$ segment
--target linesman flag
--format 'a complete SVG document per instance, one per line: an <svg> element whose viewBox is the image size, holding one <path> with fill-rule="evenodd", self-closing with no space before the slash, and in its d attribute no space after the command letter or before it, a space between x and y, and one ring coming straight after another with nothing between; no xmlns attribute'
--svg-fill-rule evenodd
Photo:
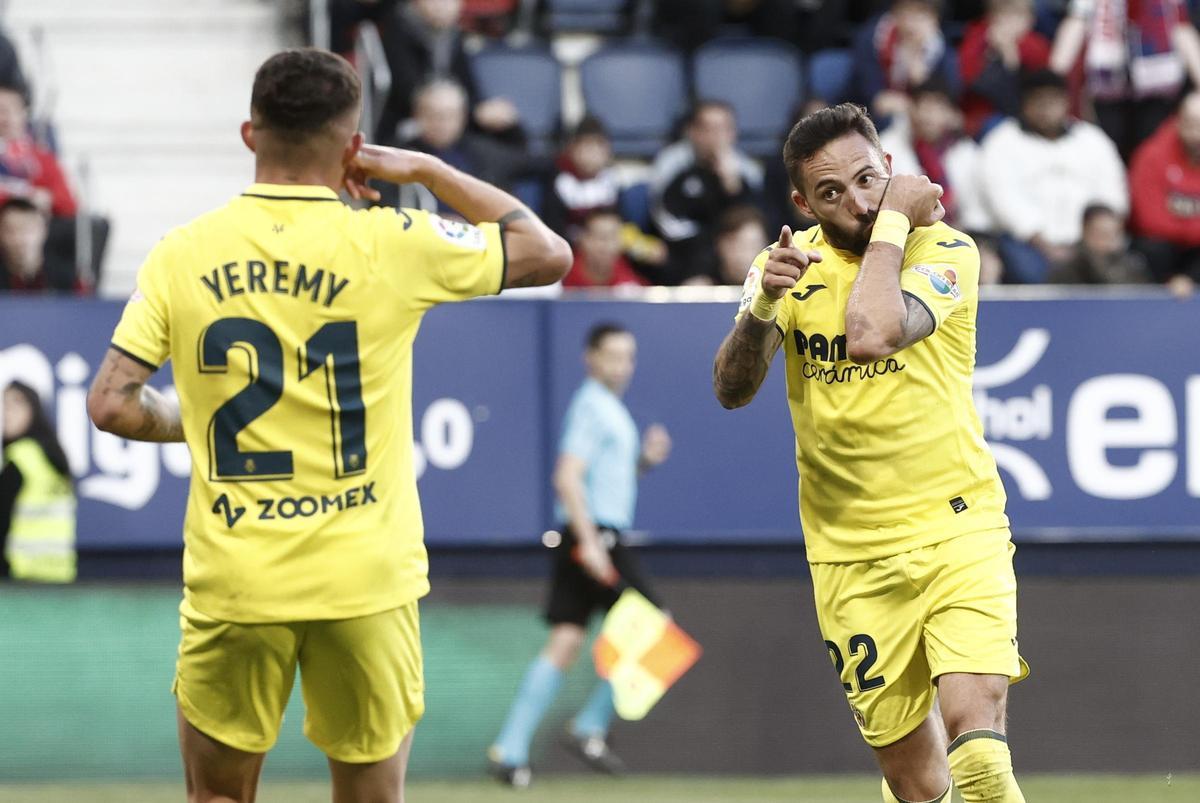
<svg viewBox="0 0 1200 803"><path fill-rule="evenodd" d="M593 646L593 655L597 673L612 684L615 710L621 718L627 720L641 720L664 694L698 659L702 651L700 645L679 627L671 618L634 589L627 587L605 617L600 634Z"/></svg>

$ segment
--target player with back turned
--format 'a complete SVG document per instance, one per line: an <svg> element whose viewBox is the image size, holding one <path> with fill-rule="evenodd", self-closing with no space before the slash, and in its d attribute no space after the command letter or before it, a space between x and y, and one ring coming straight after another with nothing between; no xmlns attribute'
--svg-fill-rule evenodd
<svg viewBox="0 0 1200 803"><path fill-rule="evenodd" d="M864 739L873 749L883 773L884 801L949 801L953 784L968 803L1024 801L1013 774L1005 732L1008 686L1029 672L1017 651L1015 585L1004 492L971 398L980 257L970 237L942 223L941 188L922 176L894 175L866 110L844 103L809 115L794 126L783 149L795 205L819 224L793 237L789 228L753 262L735 327L719 348L714 367L714 389L725 408L747 405L761 385L775 352L782 347L800 478L800 510L821 633Z"/></svg>
<svg viewBox="0 0 1200 803"><path fill-rule="evenodd" d="M559 280L571 264L570 248L512 196L425 155L364 145L358 126L361 86L350 64L318 49L275 54L258 69L242 138L255 155L255 184L224 206L168 233L147 257L89 397L89 413L101 429L136 440L187 441L193 460L184 534L184 598L180 608L182 637L174 684L188 796L193 801L253 801L264 754L274 744L298 666L306 709L305 734L329 757L335 801L400 801L413 728L425 709L417 602L430 588L412 453L411 381L413 341L424 312L434 305ZM472 223L466 225L414 210L353 210L339 201L338 190L377 198L366 182L371 177L397 183L420 182ZM145 385L149 376L170 358L179 402Z"/></svg>

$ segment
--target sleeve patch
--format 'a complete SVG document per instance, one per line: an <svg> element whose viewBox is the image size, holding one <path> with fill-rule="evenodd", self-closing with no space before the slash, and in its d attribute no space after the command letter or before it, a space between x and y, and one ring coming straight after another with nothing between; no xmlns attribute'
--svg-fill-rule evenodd
<svg viewBox="0 0 1200 803"><path fill-rule="evenodd" d="M486 239L482 230L471 224L447 219L430 213L429 220L436 234L444 240L454 245L473 250L482 251L486 249Z"/></svg>
<svg viewBox="0 0 1200 803"><path fill-rule="evenodd" d="M932 289L940 295L950 297L956 300L961 297L961 291L958 285L957 271L948 266L934 266L919 264L911 268L914 272L926 276Z"/></svg>

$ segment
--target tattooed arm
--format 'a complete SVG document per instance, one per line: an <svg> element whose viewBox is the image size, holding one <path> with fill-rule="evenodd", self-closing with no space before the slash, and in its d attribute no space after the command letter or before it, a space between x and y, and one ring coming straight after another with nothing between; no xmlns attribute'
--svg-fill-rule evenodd
<svg viewBox="0 0 1200 803"><path fill-rule="evenodd" d="M822 261L818 251L803 251L793 246L791 227L783 226L777 245L772 248L763 268L762 279L749 306L743 310L733 330L722 343L714 362L713 383L717 400L728 410L746 405L752 400L765 377L771 360L783 339L783 334L775 320L775 311L780 301L805 273L810 263Z"/></svg>
<svg viewBox="0 0 1200 803"><path fill-rule="evenodd" d="M114 349L110 348L95 378L87 399L87 409L92 420L99 429L128 439L159 442L183 442L184 438L178 402L145 384L152 373L151 369Z"/></svg>
<svg viewBox="0 0 1200 803"><path fill-rule="evenodd" d="M737 322L731 333L726 337L719 350L714 363L713 378L714 390L717 398L724 408L733 409L744 406L752 400L765 378L771 361L782 340L782 335L774 322L764 321L747 312Z"/></svg>

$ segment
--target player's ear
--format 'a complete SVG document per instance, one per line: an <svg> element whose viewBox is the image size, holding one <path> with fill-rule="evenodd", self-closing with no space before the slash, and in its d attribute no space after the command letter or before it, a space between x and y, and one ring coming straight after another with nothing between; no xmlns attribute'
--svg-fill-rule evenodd
<svg viewBox="0 0 1200 803"><path fill-rule="evenodd" d="M247 120L241 124L240 131L242 140L248 149L252 152L256 151L255 133L252 122Z"/></svg>
<svg viewBox="0 0 1200 803"><path fill-rule="evenodd" d="M360 150L365 140L363 133L360 131L356 131L348 142L343 154L342 164L347 167L354 159Z"/></svg>
<svg viewBox="0 0 1200 803"><path fill-rule="evenodd" d="M885 164L887 168L888 175L891 176L893 171L892 170L892 156L890 153L884 152L883 156Z"/></svg>
<svg viewBox="0 0 1200 803"><path fill-rule="evenodd" d="M810 206L802 194L797 190L792 190L791 195L791 200L804 216L811 219L816 219Z"/></svg>

